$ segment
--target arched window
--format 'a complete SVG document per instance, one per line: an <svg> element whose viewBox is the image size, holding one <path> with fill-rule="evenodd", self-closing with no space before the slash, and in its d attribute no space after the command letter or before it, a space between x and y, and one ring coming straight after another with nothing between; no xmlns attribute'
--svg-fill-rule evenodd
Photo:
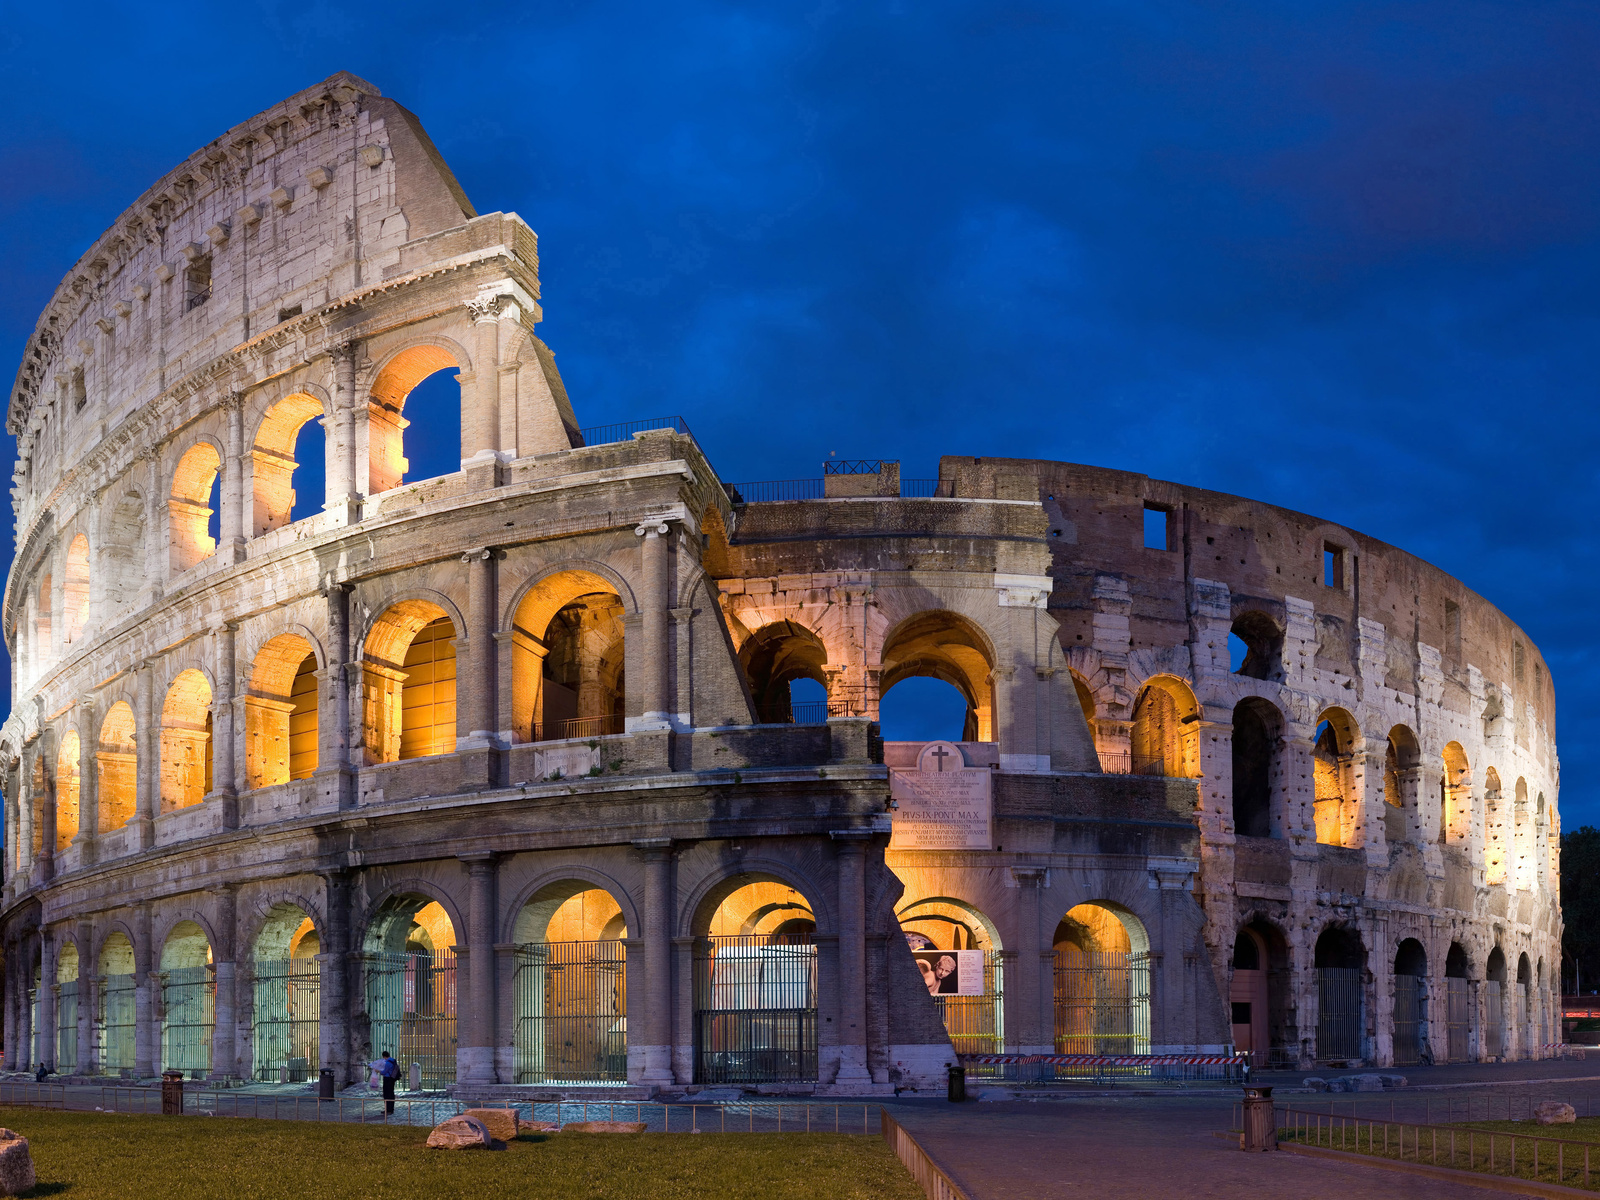
<svg viewBox="0 0 1600 1200"><path fill-rule="evenodd" d="M1385 806L1385 838L1391 846L1413 839L1413 833L1420 833L1417 797L1421 756L1416 737L1407 727L1398 724L1389 732L1385 753L1384 784Z"/></svg>
<svg viewBox="0 0 1600 1200"><path fill-rule="evenodd" d="M1252 696L1236 705L1233 716L1232 755L1232 800L1235 831L1239 836L1268 837L1274 834L1272 818L1273 800L1281 785L1279 780L1280 766L1278 751L1281 740L1281 716L1270 702Z"/></svg>
<svg viewBox="0 0 1600 1200"><path fill-rule="evenodd" d="M1364 980L1365 949L1357 932L1346 926L1329 926L1320 936L1315 946L1314 961L1318 990L1317 1061L1358 1062L1365 1057Z"/></svg>
<svg viewBox="0 0 1600 1200"><path fill-rule="evenodd" d="M358 429L357 448L358 463L366 459L368 494L375 495L396 488L408 477L426 479L460 470L462 406L456 374L463 368L450 351L438 346L428 345L409 348L387 362L371 385L366 429ZM414 424L424 433L422 439L406 439L404 431Z"/></svg>
<svg viewBox="0 0 1600 1200"><path fill-rule="evenodd" d="M253 948L251 968L254 979L252 1022L254 1079L263 1082L276 1082L285 1070L293 1083L316 1077L319 1061L320 1007L320 937L310 917L293 903L279 903L270 910Z"/></svg>
<svg viewBox="0 0 1600 1200"><path fill-rule="evenodd" d="M1469 976L1469 961L1463 948L1457 943L1452 942L1447 953L1445 968L1446 1002L1446 1060L1450 1062L1466 1062L1471 1058L1471 1033L1473 1022L1473 1009Z"/></svg>
<svg viewBox="0 0 1600 1200"><path fill-rule="evenodd" d="M295 633L275 635L256 655L245 700L246 786L252 789L310 777L317 767L318 697L315 655L308 641Z"/></svg>
<svg viewBox="0 0 1600 1200"><path fill-rule="evenodd" d="M74 729L66 732L62 738L57 760L55 787L56 817L56 840L55 851L59 853L67 849L79 831L80 811L80 761L81 745L79 733Z"/></svg>
<svg viewBox="0 0 1600 1200"><path fill-rule="evenodd" d="M454 752L456 742L455 629L448 615L438 605L422 600L405 600L392 605L378 618L368 636L363 657L365 743L370 762L382 763Z"/></svg>
<svg viewBox="0 0 1600 1200"><path fill-rule="evenodd" d="M1452 741L1445 746L1442 754L1443 768L1440 784L1440 842L1455 845L1465 842L1470 832L1472 781L1469 764L1463 749L1459 743Z"/></svg>
<svg viewBox="0 0 1600 1200"><path fill-rule="evenodd" d="M455 1082L457 1034L456 948L459 940L445 907L424 895L408 894L386 900L368 927L364 948L365 997L374 1054L393 1053L400 1063L420 1065L424 1089L441 1089ZM556 1002L563 1012L574 997L569 994Z"/></svg>
<svg viewBox="0 0 1600 1200"><path fill-rule="evenodd" d="M168 935L161 954L162 1013L161 1018L161 1053L163 1070L180 1070L197 1080L208 1077L212 1064L212 1036L215 1018L216 985L211 947L203 929L194 921L181 921Z"/></svg>
<svg viewBox="0 0 1600 1200"><path fill-rule="evenodd" d="M323 405L315 396L297 392L276 402L267 412L258 427L252 450L253 536L259 536L292 520L322 510L324 498L321 488L309 488L303 497L294 485L302 467L305 475L321 480L324 475L322 438L308 435L320 432L320 423L311 423L323 413Z"/></svg>
<svg viewBox="0 0 1600 1200"><path fill-rule="evenodd" d="M1525 778L1518 778L1515 787L1514 797L1512 842L1513 854L1511 878L1513 887L1517 890L1527 890L1532 888L1535 878L1533 836L1533 820L1529 808L1528 787Z"/></svg>
<svg viewBox="0 0 1600 1200"><path fill-rule="evenodd" d="M99 575L102 594L102 623L107 629L132 613L139 592L146 584L146 537L144 503L139 495L127 492L110 505L99 550Z"/></svg>
<svg viewBox="0 0 1600 1200"><path fill-rule="evenodd" d="M198 804L212 791L212 721L210 709L212 694L209 683L201 671L191 668L180 673L167 692L162 711L160 776L162 812L171 812Z"/></svg>
<svg viewBox="0 0 1600 1200"><path fill-rule="evenodd" d="M521 599L514 614L512 635L513 732L518 741L548 741L623 733L626 709L625 644L622 600L610 582L594 572L574 570L556 573L537 582Z"/></svg>
<svg viewBox="0 0 1600 1200"><path fill-rule="evenodd" d="M559 1081L614 1082L627 1079L626 966L623 940L629 935L620 906L609 893L582 880L563 880L543 886L519 911L514 927L516 1019L514 1071L519 1084Z"/></svg>
<svg viewBox="0 0 1600 1200"><path fill-rule="evenodd" d="M1490 766L1485 773L1484 811L1484 859L1486 882L1491 886L1505 884L1508 871L1506 801L1502 794L1501 781L1496 769Z"/></svg>
<svg viewBox="0 0 1600 1200"><path fill-rule="evenodd" d="M171 494L168 500L171 568L175 573L187 570L215 553L217 540L213 533L212 519L216 511L214 500L219 484L221 462L217 449L208 442L201 442L191 447L180 460L174 473Z"/></svg>
<svg viewBox="0 0 1600 1200"><path fill-rule="evenodd" d="M137 755L133 709L126 701L119 701L111 706L101 726L97 755L99 832L106 833L121 829L134 814L136 805Z"/></svg>
<svg viewBox="0 0 1600 1200"><path fill-rule="evenodd" d="M64 643L69 645L80 640L90 619L90 589L89 544L86 535L79 533L73 539L69 547L63 581Z"/></svg>
<svg viewBox="0 0 1600 1200"><path fill-rule="evenodd" d="M900 623L884 641L879 679L880 698L905 679L924 677L940 680L956 689L966 703L959 737L947 740L996 742L998 732L993 728L992 685L993 658L986 639L972 623L954 613L935 611L916 615ZM861 699L845 694L837 687L829 694L830 706L842 713L854 715L868 712Z"/></svg>
<svg viewBox="0 0 1600 1200"><path fill-rule="evenodd" d="M1148 933L1138 918L1124 908L1104 902L1077 904L1062 917L1054 933L1054 1040L1057 1053L1140 1054L1149 1053L1151 993Z"/></svg>
<svg viewBox="0 0 1600 1200"><path fill-rule="evenodd" d="M1133 773L1191 779L1199 774L1199 706L1188 686L1174 676L1154 676L1139 693L1134 706L1131 748Z"/></svg>
<svg viewBox="0 0 1600 1200"><path fill-rule="evenodd" d="M1497 945L1491 952L1486 964L1484 1050L1490 1059L1499 1059L1505 1056L1506 995L1507 971L1505 955Z"/></svg>
<svg viewBox="0 0 1600 1200"><path fill-rule="evenodd" d="M896 913L923 982L942 1007L945 1026L957 1053L992 1054L1004 1051L1003 970L997 928L991 920L968 903L947 897L929 897L903 904ZM890 954L898 955L898 946Z"/></svg>
<svg viewBox="0 0 1600 1200"><path fill-rule="evenodd" d="M1398 945L1394 962L1393 1055L1395 1065L1411 1065L1423 1062L1423 1030L1427 1017L1427 963L1425 949L1417 939L1407 938Z"/></svg>
<svg viewBox="0 0 1600 1200"><path fill-rule="evenodd" d="M815 723L826 718L826 675L823 669L828 653L821 640L814 632L795 622L784 620L763 626L748 637L740 648L738 657L749 683L758 723ZM824 706L820 715L809 710L799 713L794 710L790 687L797 680L809 680L822 687Z"/></svg>
<svg viewBox="0 0 1600 1200"><path fill-rule="evenodd" d="M1353 718L1344 709L1328 709L1318 722L1313 752L1314 818L1317 841L1322 844L1346 846L1356 844L1362 807L1352 777L1352 749L1357 732Z"/></svg>

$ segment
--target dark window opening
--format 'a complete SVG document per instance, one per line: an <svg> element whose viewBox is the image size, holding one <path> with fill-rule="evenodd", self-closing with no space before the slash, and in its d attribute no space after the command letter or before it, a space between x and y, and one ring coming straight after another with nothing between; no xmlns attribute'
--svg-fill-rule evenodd
<svg viewBox="0 0 1600 1200"><path fill-rule="evenodd" d="M1274 752L1277 739L1274 732L1275 715L1265 701L1247 700L1235 707L1233 719L1232 754L1232 783L1233 815L1236 834L1247 837L1271 837L1271 801Z"/></svg>
<svg viewBox="0 0 1600 1200"><path fill-rule="evenodd" d="M1170 532L1171 510L1153 506L1147 504L1144 509L1144 548L1164 550L1170 549Z"/></svg>
<svg viewBox="0 0 1600 1200"><path fill-rule="evenodd" d="M191 311L207 302L212 294L212 261L210 256L202 256L194 261L185 271L185 311Z"/></svg>
<svg viewBox="0 0 1600 1200"><path fill-rule="evenodd" d="M1237 933L1233 959L1234 970L1260 970L1260 957L1257 942L1248 931L1242 929Z"/></svg>
<svg viewBox="0 0 1600 1200"><path fill-rule="evenodd" d="M1340 589L1344 588L1344 549L1331 543L1324 543L1324 586Z"/></svg>
<svg viewBox="0 0 1600 1200"><path fill-rule="evenodd" d="M280 309L278 315L278 322L281 323L292 319L301 315L303 310L303 305L296 305L292 307Z"/></svg>
<svg viewBox="0 0 1600 1200"><path fill-rule="evenodd" d="M1264 680L1281 678L1283 635L1276 622L1267 614L1259 612L1245 612L1233 622L1229 635L1230 667L1232 672L1246 677Z"/></svg>
<svg viewBox="0 0 1600 1200"><path fill-rule="evenodd" d="M1249 1025L1251 1021L1251 1002L1232 1002L1232 1024L1237 1025Z"/></svg>

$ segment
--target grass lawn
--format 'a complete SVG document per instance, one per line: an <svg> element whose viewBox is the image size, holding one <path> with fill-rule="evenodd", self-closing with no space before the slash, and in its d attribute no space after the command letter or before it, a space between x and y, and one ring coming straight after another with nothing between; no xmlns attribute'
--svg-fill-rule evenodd
<svg viewBox="0 0 1600 1200"><path fill-rule="evenodd" d="M61 1195L67 1200L163 1200L212 1197L246 1200L286 1197L475 1200L504 1196L574 1200L707 1200L711 1198L777 1200L921 1200L922 1193L883 1141L875 1136L820 1134L679 1134L523 1136L502 1152L426 1150L427 1129L260 1120L81 1113L0 1107L0 1124L28 1137L40 1184L30 1195Z"/></svg>

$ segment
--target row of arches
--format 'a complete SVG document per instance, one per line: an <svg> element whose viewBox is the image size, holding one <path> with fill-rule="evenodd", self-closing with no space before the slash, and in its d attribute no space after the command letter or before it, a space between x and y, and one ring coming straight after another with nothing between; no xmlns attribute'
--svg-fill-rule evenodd
<svg viewBox="0 0 1600 1200"><path fill-rule="evenodd" d="M1408 937L1397 942L1390 965L1389 1056L1394 1066L1533 1056L1552 1038L1544 962L1521 952L1511 976L1505 951L1497 944L1477 971L1460 942L1450 943L1440 972L1420 940ZM1368 952L1358 930L1334 923L1323 929L1313 947L1310 987L1315 997L1315 1024L1294 1028L1297 1006L1303 1014L1307 1002L1295 1003L1295 980L1287 938L1279 927L1259 916L1238 928L1232 952L1229 998L1234 1046L1274 1065L1293 1066L1297 1062L1349 1063L1376 1060L1373 977Z"/></svg>

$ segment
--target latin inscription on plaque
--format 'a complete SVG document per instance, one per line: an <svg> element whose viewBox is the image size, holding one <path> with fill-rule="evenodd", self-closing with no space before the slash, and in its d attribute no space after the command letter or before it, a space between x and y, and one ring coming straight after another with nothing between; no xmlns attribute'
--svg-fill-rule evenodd
<svg viewBox="0 0 1600 1200"><path fill-rule="evenodd" d="M960 747L948 742L931 742L920 751L916 770L891 770L891 797L896 801L891 848L910 850L965 849L993 849L991 773L987 768L966 768Z"/></svg>

